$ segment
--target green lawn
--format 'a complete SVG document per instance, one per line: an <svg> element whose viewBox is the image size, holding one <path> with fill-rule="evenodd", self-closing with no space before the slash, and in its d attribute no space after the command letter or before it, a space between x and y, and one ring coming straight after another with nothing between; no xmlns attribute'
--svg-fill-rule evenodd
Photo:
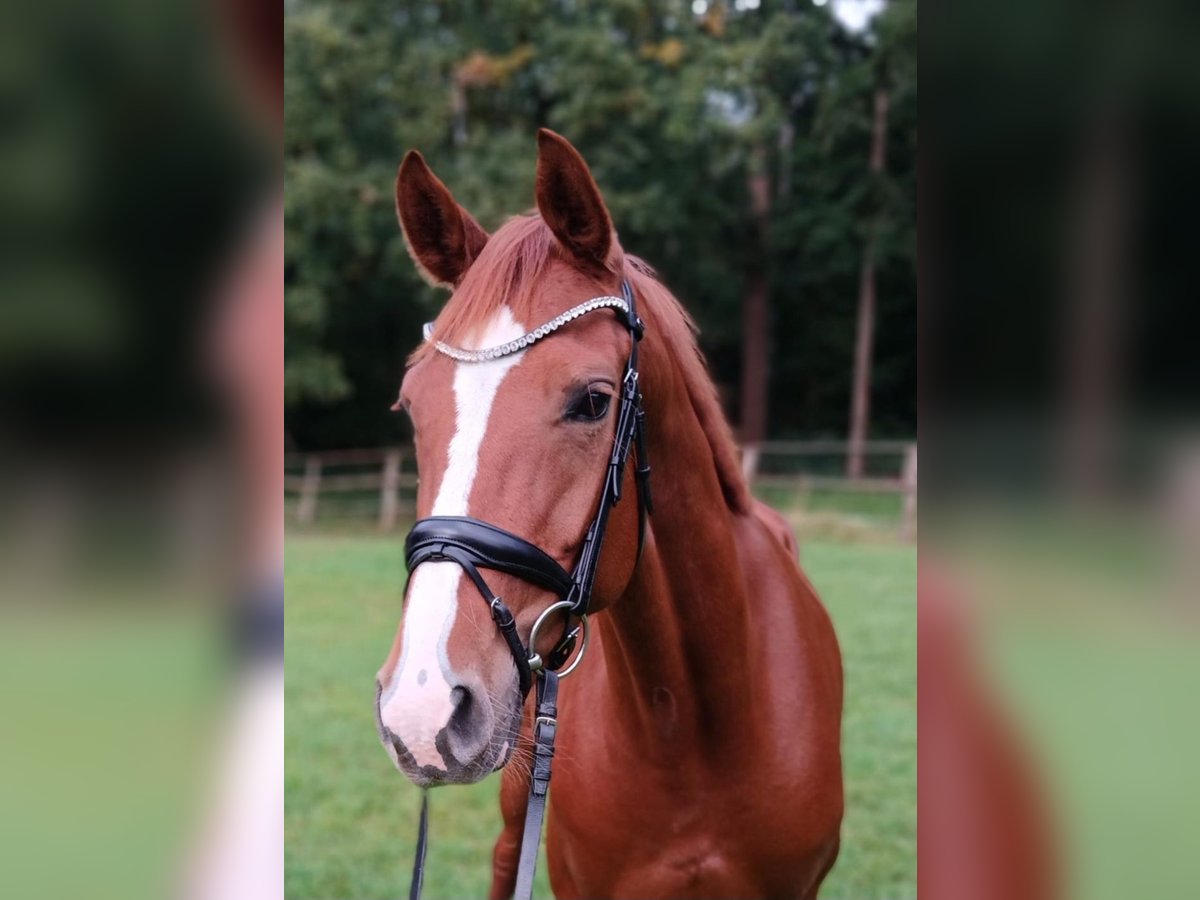
<svg viewBox="0 0 1200 900"><path fill-rule="evenodd" d="M286 892L290 900L361 900L402 896L407 891L419 793L395 771L377 740L372 710L374 673L388 651L397 622L404 571L400 536L291 534L287 548ZM832 612L843 648L847 677L844 753L847 785L847 811L839 860L822 897L864 900L916 897L916 549L906 546L805 543L803 564ZM484 896L489 883L491 846L499 828L495 779L471 787L441 789L432 796L431 841L425 888L427 898ZM538 897L549 897L544 864L539 869Z"/></svg>
<svg viewBox="0 0 1200 900"><path fill-rule="evenodd" d="M836 529L837 525L856 524L879 532L887 539L894 539L902 516L903 496L895 491L871 490L853 490L842 487L803 487L795 485L759 484L754 486L755 495L792 519L794 523L807 524L808 531L815 525ZM359 490L340 492L325 492L320 495L314 531L374 530L378 521L380 500L378 490ZM297 501L293 493L285 498L287 520L294 523ZM413 492L407 488L401 495L401 509L410 510L416 505ZM827 519L831 522L802 523L804 518ZM813 534L817 538L824 538L824 534Z"/></svg>

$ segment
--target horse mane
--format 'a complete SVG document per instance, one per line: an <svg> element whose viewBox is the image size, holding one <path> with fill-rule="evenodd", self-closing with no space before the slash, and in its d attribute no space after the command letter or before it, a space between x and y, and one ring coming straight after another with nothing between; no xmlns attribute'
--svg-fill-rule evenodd
<svg viewBox="0 0 1200 900"><path fill-rule="evenodd" d="M513 217L491 236L438 317L430 341L423 342L409 357L410 366L431 352L434 339L458 346L469 340L481 324L488 321L505 305L519 321L529 322L534 315L536 287L552 261L563 253L555 237L537 213ZM638 310L682 374L690 405L708 442L724 499L732 512L749 513L752 500L740 467L735 442L719 401L716 388L696 340L699 328L675 296L659 281L652 267L635 256L624 254L625 271L638 300ZM622 261L619 255L615 261L619 272Z"/></svg>
<svg viewBox="0 0 1200 900"><path fill-rule="evenodd" d="M661 335L663 345L682 374L689 402L709 445L717 475L726 504L734 512L745 514L750 512L751 499L740 465L736 446L706 362L697 342L698 327L679 301L644 262L634 256L627 256L628 276L638 301L638 311L655 335Z"/></svg>

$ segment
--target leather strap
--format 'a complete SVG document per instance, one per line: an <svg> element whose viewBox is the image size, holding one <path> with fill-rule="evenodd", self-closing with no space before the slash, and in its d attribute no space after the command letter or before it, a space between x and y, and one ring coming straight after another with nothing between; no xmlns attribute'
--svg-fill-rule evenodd
<svg viewBox="0 0 1200 900"><path fill-rule="evenodd" d="M533 731L534 754L530 777L530 789L522 838L514 900L532 900L532 893L554 755L557 724L558 675L554 671L544 670L538 682L536 710ZM417 842L409 894L410 900L420 900L428 842L428 790L423 790Z"/></svg>
<svg viewBox="0 0 1200 900"><path fill-rule="evenodd" d="M499 597L493 597L489 604L493 618L516 663L522 700L527 697L531 686L532 674L528 653L517 632L515 618L509 609Z"/></svg>
<svg viewBox="0 0 1200 900"><path fill-rule="evenodd" d="M419 823L417 843L409 894L410 900L419 900L423 884L424 871L428 839L428 788L422 791L422 800Z"/></svg>
<svg viewBox="0 0 1200 900"><path fill-rule="evenodd" d="M557 726L557 703L558 677L555 672L546 670L538 681L536 714L533 731L534 753L530 783L514 900L531 900L554 751Z"/></svg>
<svg viewBox="0 0 1200 900"><path fill-rule="evenodd" d="M524 579L562 596L570 592L573 583L570 575L552 558L538 547L520 537L492 524L471 518L439 516L425 518L416 523L406 539L406 559L410 573L425 561L453 561L463 568L489 606L494 620L513 657L517 669L522 698L528 695L532 682L528 650L521 642L512 613L500 598L496 596L477 569L482 567L505 572ZM558 667L565 663L574 642L565 632L563 640L550 657Z"/></svg>
<svg viewBox="0 0 1200 900"><path fill-rule="evenodd" d="M621 399L614 439L596 516L586 534L572 578L572 589L567 598L574 603L572 613L577 616L585 616L589 607L601 549L610 511L621 499L625 466L632 449L637 453L638 463L636 484L639 508L638 559L643 551L647 516L650 510L649 479L650 470L645 447L643 399L639 384L638 359L638 346L644 331L644 325L636 311L635 298L629 282L622 282L622 292L628 308L626 323L631 335L631 347L621 387Z"/></svg>

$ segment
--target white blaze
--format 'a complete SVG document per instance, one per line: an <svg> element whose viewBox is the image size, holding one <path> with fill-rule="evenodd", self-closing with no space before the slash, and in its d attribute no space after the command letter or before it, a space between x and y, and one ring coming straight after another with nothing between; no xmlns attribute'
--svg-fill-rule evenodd
<svg viewBox="0 0 1200 900"><path fill-rule="evenodd" d="M456 681L447 658L446 644L456 616L458 587L463 573L457 563L431 561L420 566L412 577L405 616L402 650L389 685L385 685L379 702L383 724L405 744L417 764L444 768L444 762L435 745L436 735L445 727L453 710L450 694ZM525 356L523 351L492 361L456 364L453 385L456 419L455 432L448 449L448 464L430 514L436 516L468 516L468 498L473 484L493 402L504 378ZM506 305L495 316L464 349L481 349L502 344L524 335L526 329L515 320ZM387 749L395 761L395 750L389 745Z"/></svg>

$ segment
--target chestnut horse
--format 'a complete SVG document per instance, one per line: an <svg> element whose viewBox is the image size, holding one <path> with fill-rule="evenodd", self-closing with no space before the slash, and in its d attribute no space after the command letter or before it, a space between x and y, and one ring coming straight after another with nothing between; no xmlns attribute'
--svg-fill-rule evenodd
<svg viewBox="0 0 1200 900"><path fill-rule="evenodd" d="M590 298L615 294L628 279L645 325L640 364L654 505L640 556L638 503L623 502L613 507L593 589L590 649L576 673L562 682L547 838L550 882L556 897L814 897L838 852L843 796L840 745L843 671L831 621L798 564L790 531L781 518L751 497L688 315L644 263L623 252L598 188L581 156L563 137L539 131L535 214L513 218L490 236L455 200L415 151L400 165L396 194L398 213L411 254L427 279L454 290L425 344L413 354L397 401L413 421L420 478L418 516L477 516L535 544L569 571L595 512L612 446L621 376L630 353L630 330L608 310L579 317L535 345L486 362L461 362L436 351L434 341L473 350L505 344ZM512 896L529 782L529 722L513 656L462 566L443 560L413 570L406 593L406 613L378 679L377 716L385 747L398 768L419 786L474 782L501 767L504 827L494 850L492 899ZM488 582L513 612L521 640L527 642L534 619L558 598L543 587L503 572L488 572ZM633 469L626 467L624 495L635 494ZM534 649L548 654L555 635Z"/></svg>

